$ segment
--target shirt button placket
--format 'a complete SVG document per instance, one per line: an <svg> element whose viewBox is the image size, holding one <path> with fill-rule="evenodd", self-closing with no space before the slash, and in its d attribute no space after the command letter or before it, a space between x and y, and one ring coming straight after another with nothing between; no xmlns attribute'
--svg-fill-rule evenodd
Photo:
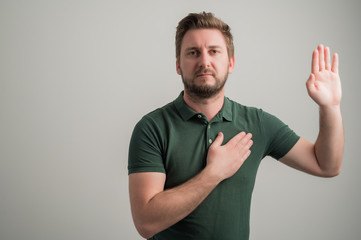
<svg viewBox="0 0 361 240"><path fill-rule="evenodd" d="M208 145L208 147L212 144L213 140L210 138L211 134L210 133L211 125L212 124L208 123L207 130Z"/></svg>

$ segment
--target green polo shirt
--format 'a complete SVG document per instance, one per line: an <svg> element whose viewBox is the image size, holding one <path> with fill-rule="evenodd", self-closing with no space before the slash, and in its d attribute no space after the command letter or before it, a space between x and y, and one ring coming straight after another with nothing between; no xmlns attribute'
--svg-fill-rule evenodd
<svg viewBox="0 0 361 240"><path fill-rule="evenodd" d="M129 174L137 172L161 172L166 174L165 189L172 188L185 182L197 174L205 167L208 149L219 132L224 134L224 144L241 131L252 134L253 145L251 149L251 154L241 167L232 177L222 181L200 205L190 214L178 223L155 235L152 239L179 240L191 239L202 240L244 240L249 239L249 226L251 198L257 171L261 160L268 155L278 159L284 156L295 144L299 138L290 128L277 118L259 109L241 105L225 97L223 107L219 113L209 122L204 114L195 112L187 106L183 99L183 92L177 99L163 107L156 110L144 116L135 126L130 143L128 165Z"/></svg>

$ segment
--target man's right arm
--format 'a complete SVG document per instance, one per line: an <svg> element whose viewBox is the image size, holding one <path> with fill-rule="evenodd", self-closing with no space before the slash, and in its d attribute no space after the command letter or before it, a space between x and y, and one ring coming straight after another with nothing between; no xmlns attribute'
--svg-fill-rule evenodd
<svg viewBox="0 0 361 240"><path fill-rule="evenodd" d="M151 172L135 173L129 175L129 186L130 200L133 218L136 227L139 233L145 238L149 238L156 234L173 225L188 215L200 205L204 200L221 181L234 175L250 154L250 148L254 142L251 139L252 135L242 132L233 137L228 143L222 146L223 138L223 134L220 132L214 142L209 149L207 157L207 166L196 176L184 183L171 189L164 190L166 175L162 173Z"/></svg>

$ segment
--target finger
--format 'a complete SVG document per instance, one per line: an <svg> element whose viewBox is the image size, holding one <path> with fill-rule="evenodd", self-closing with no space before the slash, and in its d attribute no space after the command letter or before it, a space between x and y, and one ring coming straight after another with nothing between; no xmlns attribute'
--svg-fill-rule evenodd
<svg viewBox="0 0 361 240"><path fill-rule="evenodd" d="M333 60L332 67L331 71L335 73L338 73L338 55L339 54L335 53L333 55Z"/></svg>
<svg viewBox="0 0 361 240"><path fill-rule="evenodd" d="M253 142L254 141L250 140L244 145L240 145L240 146L238 149L237 147L239 155L242 156L246 155L248 151L249 153L250 151L250 149L253 144Z"/></svg>
<svg viewBox="0 0 361 240"><path fill-rule="evenodd" d="M252 144L253 146L253 141L251 140L249 140L245 146L247 150L248 149L251 148Z"/></svg>
<svg viewBox="0 0 361 240"><path fill-rule="evenodd" d="M252 137L252 134L250 133L246 134L239 142L241 144L245 145L249 142Z"/></svg>
<svg viewBox="0 0 361 240"><path fill-rule="evenodd" d="M242 157L243 162L250 156L251 152L252 151L248 150L247 151Z"/></svg>
<svg viewBox="0 0 361 240"><path fill-rule="evenodd" d="M318 54L319 55L317 50L315 50L313 51L312 60L312 69L311 69L313 74L317 74L315 73L319 72L319 58Z"/></svg>
<svg viewBox="0 0 361 240"><path fill-rule="evenodd" d="M222 145L224 138L224 136L222 132L219 132L217 136L212 145L213 146L215 147L220 146Z"/></svg>
<svg viewBox="0 0 361 240"><path fill-rule="evenodd" d="M236 135L230 140L229 141L227 144L236 145L246 134L246 133L242 131L243 132L241 132Z"/></svg>
<svg viewBox="0 0 361 240"><path fill-rule="evenodd" d="M325 57L325 69L327 70L331 70L330 55L330 51L329 47L325 47L324 51Z"/></svg>
<svg viewBox="0 0 361 240"><path fill-rule="evenodd" d="M322 44L321 43L318 47L319 57L319 71L323 71L325 68L324 50L324 48Z"/></svg>
<svg viewBox="0 0 361 240"><path fill-rule="evenodd" d="M240 140L237 144L237 148L241 149L246 148L247 148L247 146L251 140L252 136L252 135L253 134L249 133L247 134L241 139Z"/></svg>

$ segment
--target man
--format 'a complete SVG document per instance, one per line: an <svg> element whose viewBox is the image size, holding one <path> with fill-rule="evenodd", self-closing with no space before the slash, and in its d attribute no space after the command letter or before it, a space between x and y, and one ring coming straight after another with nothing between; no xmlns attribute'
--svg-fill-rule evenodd
<svg viewBox="0 0 361 240"><path fill-rule="evenodd" d="M338 55L334 54L331 66L330 49L319 44L312 57L312 72L306 84L309 95L320 107L320 129L315 145L298 136L277 118L259 109L244 106L232 101L224 96L224 87L228 74L232 73L235 62L232 37L229 26L209 13L204 12L199 14L190 14L178 23L176 37L176 68L184 83L184 90L175 101L144 116L134 129L129 150L129 186L132 214L136 228L144 238L173 240L182 239L248 239L251 196L258 167L263 158L269 155L292 167L310 174L323 177L330 177L339 175L343 151L343 129L340 109L341 89L338 71Z"/></svg>

